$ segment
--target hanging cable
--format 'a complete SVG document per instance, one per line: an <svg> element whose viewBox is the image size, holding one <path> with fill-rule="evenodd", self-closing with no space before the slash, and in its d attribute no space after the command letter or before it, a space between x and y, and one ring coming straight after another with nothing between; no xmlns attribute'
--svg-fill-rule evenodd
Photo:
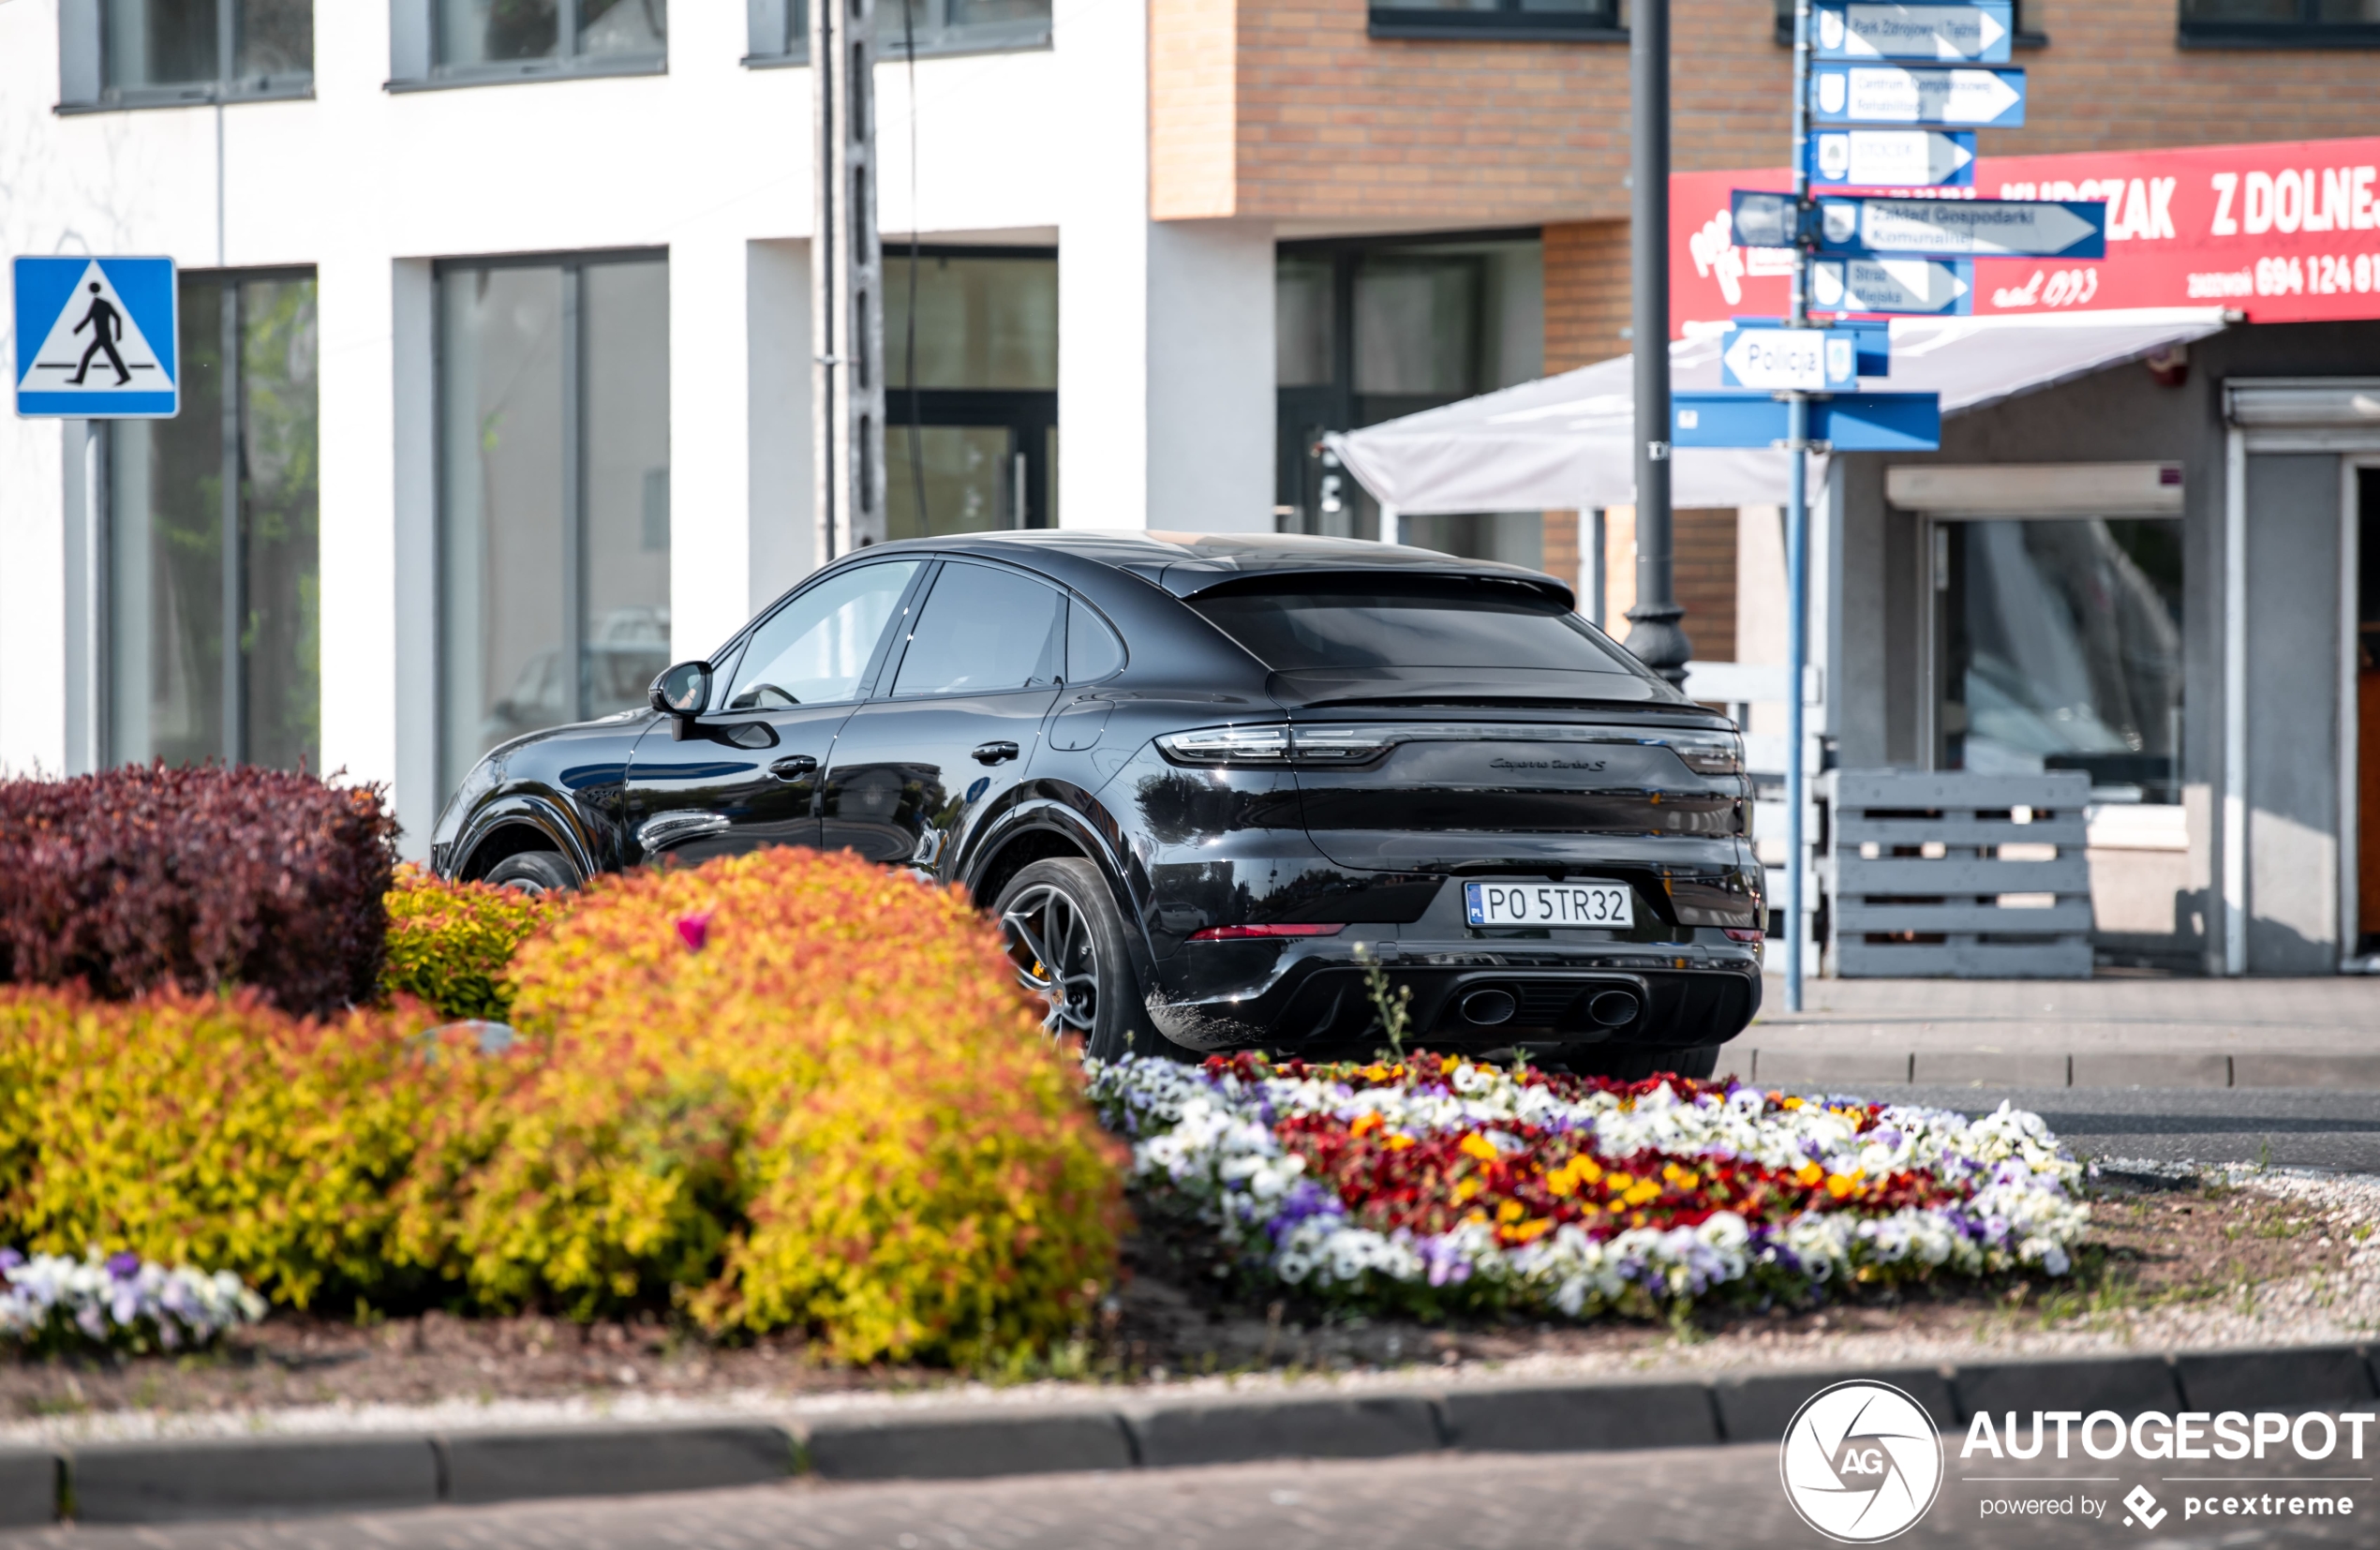
<svg viewBox="0 0 2380 1550"><path fill-rule="evenodd" d="M911 232L909 248L904 343L904 372L911 400L906 437L917 519L921 535L931 535L921 452L920 402L916 358L919 246L918 174L918 123L914 26L914 0L901 0L906 64ZM1023 527L1022 514L1017 514L1017 526Z"/></svg>

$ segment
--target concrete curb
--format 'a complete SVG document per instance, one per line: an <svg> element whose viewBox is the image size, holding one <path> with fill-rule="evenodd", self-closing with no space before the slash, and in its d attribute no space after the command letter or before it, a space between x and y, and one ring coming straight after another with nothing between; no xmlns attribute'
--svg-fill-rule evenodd
<svg viewBox="0 0 2380 1550"><path fill-rule="evenodd" d="M1723 1045L1718 1070L1757 1084L1852 1093L1870 1087L1918 1085L2025 1088L2314 1088L2366 1091L2380 1089L2380 1055L2283 1050L2231 1052L2220 1050L2093 1050L2062 1053L2037 1051L1829 1050L1752 1045Z"/></svg>
<svg viewBox="0 0 2380 1550"><path fill-rule="evenodd" d="M287 1516L558 1497L655 1493L765 1483L802 1472L828 1481L979 1478L1044 1472L1173 1468L1297 1458L1379 1457L1438 1452L1614 1451L1776 1442L1809 1396L1850 1379L1883 1381L1911 1394L1946 1432L1961 1432L1975 1413L2054 1409L2119 1413L2354 1408L2380 1398L2380 1351L2358 1345L1874 1369L1720 1373L1703 1379L1453 1387L1168 1400L1122 1395L1111 1405L904 1409L825 1418L786 1428L761 1422L94 1443L63 1449L0 1449L0 1528L45 1524L64 1514L93 1524Z"/></svg>

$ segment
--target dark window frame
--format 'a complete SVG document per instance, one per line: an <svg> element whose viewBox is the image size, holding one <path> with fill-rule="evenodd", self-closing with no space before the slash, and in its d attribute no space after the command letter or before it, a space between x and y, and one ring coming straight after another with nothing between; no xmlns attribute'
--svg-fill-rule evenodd
<svg viewBox="0 0 2380 1550"><path fill-rule="evenodd" d="M310 99L315 96L312 62L302 71L245 76L235 75L239 37L239 0L215 0L217 73L212 80L124 87L105 84L110 7L101 0L68 0L60 7L61 99L54 111L67 115L204 105Z"/></svg>
<svg viewBox="0 0 2380 1550"><path fill-rule="evenodd" d="M1043 50L1052 47L1051 21L1048 16L1032 21L967 25L948 22L949 0L922 0L928 17L914 23L915 53L920 58ZM778 68L809 65L809 0L748 0L748 51L741 62L747 68ZM900 13L890 8L894 0L884 0L877 13L878 63L904 60L910 56Z"/></svg>
<svg viewBox="0 0 2380 1550"><path fill-rule="evenodd" d="M2316 17L2318 0L2297 0L2299 16L2292 21L2239 20L2194 20L2189 16L2186 0L2177 0L2177 46L2186 50L2327 50L2380 48L2380 23L2323 22Z"/></svg>
<svg viewBox="0 0 2380 1550"><path fill-rule="evenodd" d="M1627 43L1626 0L1607 0L1596 10L1573 12L1525 10L1521 0L1497 0L1495 10L1445 10L1372 2L1368 9L1367 34L1375 39L1512 42Z"/></svg>
<svg viewBox="0 0 2380 1550"><path fill-rule="evenodd" d="M384 88L394 94L544 82L662 75L668 74L665 0L662 47L655 52L632 54L588 54L575 51L581 0L558 0L558 53L547 58L483 63L449 64L443 61L443 21L437 0L404 0L405 5L421 7L417 21L423 31L419 45L424 52L421 62L389 81Z"/></svg>

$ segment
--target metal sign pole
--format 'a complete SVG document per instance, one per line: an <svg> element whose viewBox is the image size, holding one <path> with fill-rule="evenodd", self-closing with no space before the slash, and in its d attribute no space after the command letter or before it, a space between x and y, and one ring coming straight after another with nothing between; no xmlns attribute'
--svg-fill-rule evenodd
<svg viewBox="0 0 2380 1550"><path fill-rule="evenodd" d="M1786 872L1786 1008L1792 1013L1802 1011L1807 871L1805 853L1806 738L1808 516L1807 493L1807 453L1808 441L1808 395L1797 391L1789 395L1788 442L1790 476L1787 536L1788 638L1788 723L1786 789L1788 856ZM1796 0L1792 68L1792 189L1797 209L1807 198L1807 87L1811 0ZM1797 241L1791 286L1790 324L1807 327L1808 253L1806 244Z"/></svg>

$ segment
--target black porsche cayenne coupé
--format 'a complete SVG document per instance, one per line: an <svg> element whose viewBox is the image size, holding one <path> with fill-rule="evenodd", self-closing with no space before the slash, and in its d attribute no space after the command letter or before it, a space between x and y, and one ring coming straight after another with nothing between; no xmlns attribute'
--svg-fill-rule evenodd
<svg viewBox="0 0 2380 1550"><path fill-rule="evenodd" d="M1759 1006L1763 876L1750 849L1740 740L1730 722L1687 700L1577 615L1561 583L1519 568L1351 540L1062 531L1000 533L870 546L816 572L704 662L677 663L654 683L651 708L526 736L496 749L470 772L437 825L433 860L439 873L539 889L571 887L596 872L783 843L841 848L969 889L998 914L1024 982L1046 996L1051 1027L1081 1033L1092 1051L1208 1051L1252 1046L1315 1053L1367 1053L1382 1041L1366 965L1411 991L1411 1036L1441 1049L1524 1049L1540 1061L1620 1077L1666 1068L1702 1075Z"/></svg>

